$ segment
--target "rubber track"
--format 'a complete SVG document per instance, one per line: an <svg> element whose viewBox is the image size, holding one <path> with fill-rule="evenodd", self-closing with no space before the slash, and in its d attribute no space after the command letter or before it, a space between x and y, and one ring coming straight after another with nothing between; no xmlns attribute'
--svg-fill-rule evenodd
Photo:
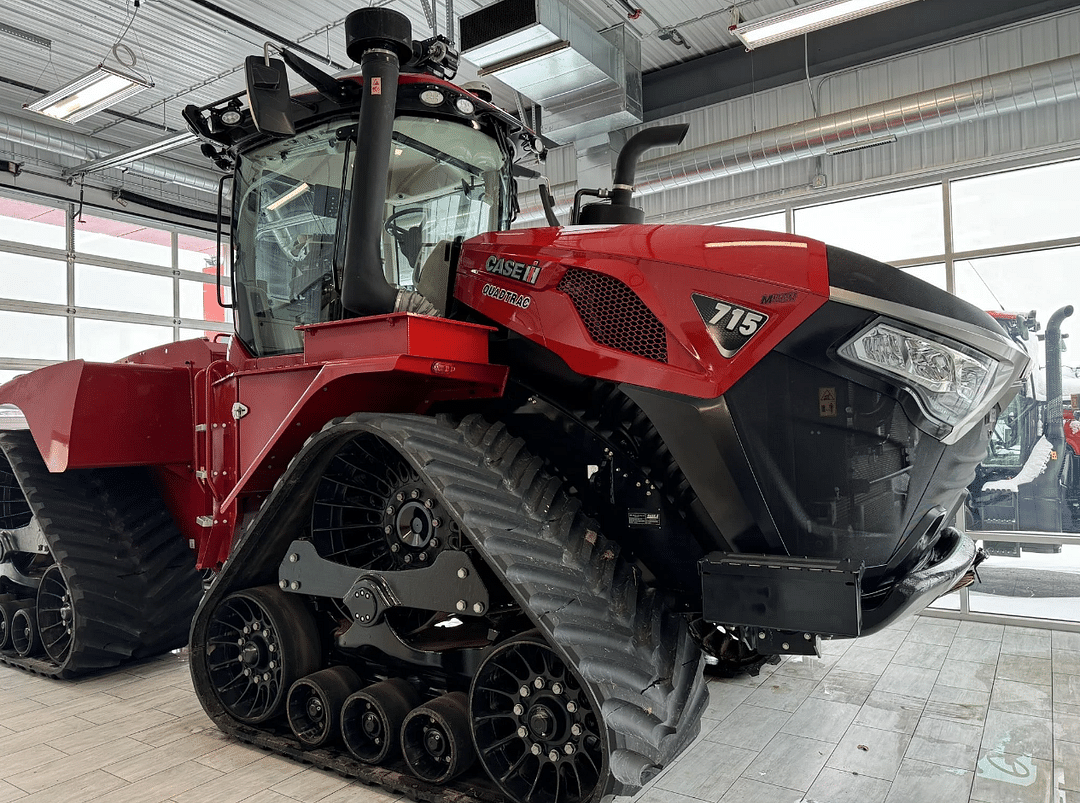
<svg viewBox="0 0 1080 803"><path fill-rule="evenodd" d="M646 588L635 571L618 558L618 545L598 534L595 523L581 513L579 502L564 494L560 482L542 470L542 460L527 453L522 440L509 436L504 426L471 415L454 432L431 419L397 418L382 423L382 434L394 433L395 444L442 493L443 501L460 519L472 542L490 566L496 568L531 620L587 683L600 708L607 730L610 782L599 794L629 795L653 777L696 737L708 697L702 671L704 660L682 617L671 612L656 593Z"/></svg>
<svg viewBox="0 0 1080 803"><path fill-rule="evenodd" d="M11 652L0 653L0 661L47 676L65 678L117 666L122 662L154 655L186 644L189 625L202 593L201 579L195 569L193 557L144 468L70 470L56 475L48 471L28 430L0 434L1 447L68 583L76 613L76 627L68 657L61 666L44 657L24 659Z"/></svg>
<svg viewBox="0 0 1080 803"><path fill-rule="evenodd" d="M395 768L364 766L340 752L325 750L303 752L289 734L271 729L257 730L233 721L215 699L204 671L205 651L200 639L214 606L232 590L274 581L281 553L270 559L265 551L288 542L284 531L294 532L298 522L289 519L313 484L303 477L350 437L370 431L388 442L409 460L464 529L481 556L497 571L535 625L584 680L604 718L611 764L607 782L595 797L631 794L683 750L698 733L700 717L707 703L702 656L682 617L672 613L618 556L618 545L604 538L562 489L559 481L542 470L542 460L525 452L524 442L508 435L503 426L470 416L457 428L428 417L358 414L329 424L310 438L290 464L204 600L192 628L192 670L195 687L209 716L225 731L245 741L422 801L488 801L500 798L488 779L475 773L446 787L431 786Z"/></svg>

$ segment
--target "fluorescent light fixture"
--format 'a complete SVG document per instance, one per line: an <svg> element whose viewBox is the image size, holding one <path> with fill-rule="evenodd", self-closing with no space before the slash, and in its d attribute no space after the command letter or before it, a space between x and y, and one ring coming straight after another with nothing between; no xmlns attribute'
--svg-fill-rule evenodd
<svg viewBox="0 0 1080 803"><path fill-rule="evenodd" d="M268 205L267 208L270 211L275 211L289 202L310 190L310 186L307 182L303 182Z"/></svg>
<svg viewBox="0 0 1080 803"><path fill-rule="evenodd" d="M93 70L83 75L66 85L46 95L33 103L25 105L24 108L70 123L74 123L115 104L153 85L144 79L123 73L100 64Z"/></svg>
<svg viewBox="0 0 1080 803"><path fill-rule="evenodd" d="M730 30L740 39L748 50L788 38L800 35L908 3L914 0L819 0L805 3L793 8L758 19L731 26Z"/></svg>
<svg viewBox="0 0 1080 803"><path fill-rule="evenodd" d="M198 137L190 131L180 131L142 145L113 153L103 157L80 164L65 170L63 174L66 178L72 175L83 175L111 168L119 167L153 156L171 151L198 141Z"/></svg>
<svg viewBox="0 0 1080 803"><path fill-rule="evenodd" d="M876 138L849 143L827 148L825 152L829 155L837 155L854 152L887 144L895 143L898 138L894 135L890 134Z"/></svg>

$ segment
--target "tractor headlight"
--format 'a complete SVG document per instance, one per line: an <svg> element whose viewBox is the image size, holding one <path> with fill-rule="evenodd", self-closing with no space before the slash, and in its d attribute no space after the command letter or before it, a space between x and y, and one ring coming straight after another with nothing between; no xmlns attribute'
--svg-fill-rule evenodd
<svg viewBox="0 0 1080 803"><path fill-rule="evenodd" d="M839 349L840 355L849 360L902 380L905 388L916 398L927 417L951 430L981 409L992 386L999 362L987 355L944 337L901 328L895 325L878 322L858 334Z"/></svg>

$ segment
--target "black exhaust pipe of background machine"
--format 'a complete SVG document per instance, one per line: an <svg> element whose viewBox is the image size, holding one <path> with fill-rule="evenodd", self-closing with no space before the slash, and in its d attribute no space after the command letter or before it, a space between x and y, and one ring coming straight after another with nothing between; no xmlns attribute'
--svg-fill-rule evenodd
<svg viewBox="0 0 1080 803"><path fill-rule="evenodd" d="M389 9L372 7L357 10L349 14L345 22L347 52L352 59L360 64L364 81L363 94L357 130L355 159L341 290L341 302L346 314L365 316L394 312L397 291L384 277L381 248L382 230L388 180L400 61L410 59L412 52L411 22L403 14Z"/></svg>
<svg viewBox="0 0 1080 803"><path fill-rule="evenodd" d="M586 205L573 222L588 225L613 224L639 224L644 222L644 211L631 205L638 160L644 152L655 147L680 145L690 127L685 123L651 128L640 131L628 140L621 150L617 159L613 180L613 185L609 195L610 203L595 203ZM587 194L597 195L598 191L583 191Z"/></svg>
<svg viewBox="0 0 1080 803"><path fill-rule="evenodd" d="M1057 452L1061 454L1064 447L1063 405L1062 400L1063 387L1061 357L1062 347L1061 326L1066 317L1070 317L1075 310L1069 305L1054 311L1047 324L1044 335L1045 355L1045 378L1047 406L1046 421L1046 436Z"/></svg>
<svg viewBox="0 0 1080 803"><path fill-rule="evenodd" d="M1061 494L1061 476L1065 463L1065 448L1062 396L1063 387L1061 361L1061 349L1062 345L1061 326L1064 319L1074 314L1072 305L1058 309L1051 315L1044 332L1045 362L1045 388L1046 398L1044 434L1057 455L1031 483L1031 494L1034 507L1033 517L1026 517L1018 524L1019 528L1061 532L1068 507L1063 504ZM1024 512L1024 500L1021 494L1020 513Z"/></svg>

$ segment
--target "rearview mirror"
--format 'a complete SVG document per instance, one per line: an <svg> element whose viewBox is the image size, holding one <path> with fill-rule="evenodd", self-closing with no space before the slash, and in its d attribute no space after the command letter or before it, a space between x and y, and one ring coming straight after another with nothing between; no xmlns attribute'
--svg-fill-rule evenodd
<svg viewBox="0 0 1080 803"><path fill-rule="evenodd" d="M289 114L291 101L285 63L279 59L265 59L261 56L254 55L246 57L245 68L248 100L255 125L260 132L281 137L294 135L295 130Z"/></svg>

